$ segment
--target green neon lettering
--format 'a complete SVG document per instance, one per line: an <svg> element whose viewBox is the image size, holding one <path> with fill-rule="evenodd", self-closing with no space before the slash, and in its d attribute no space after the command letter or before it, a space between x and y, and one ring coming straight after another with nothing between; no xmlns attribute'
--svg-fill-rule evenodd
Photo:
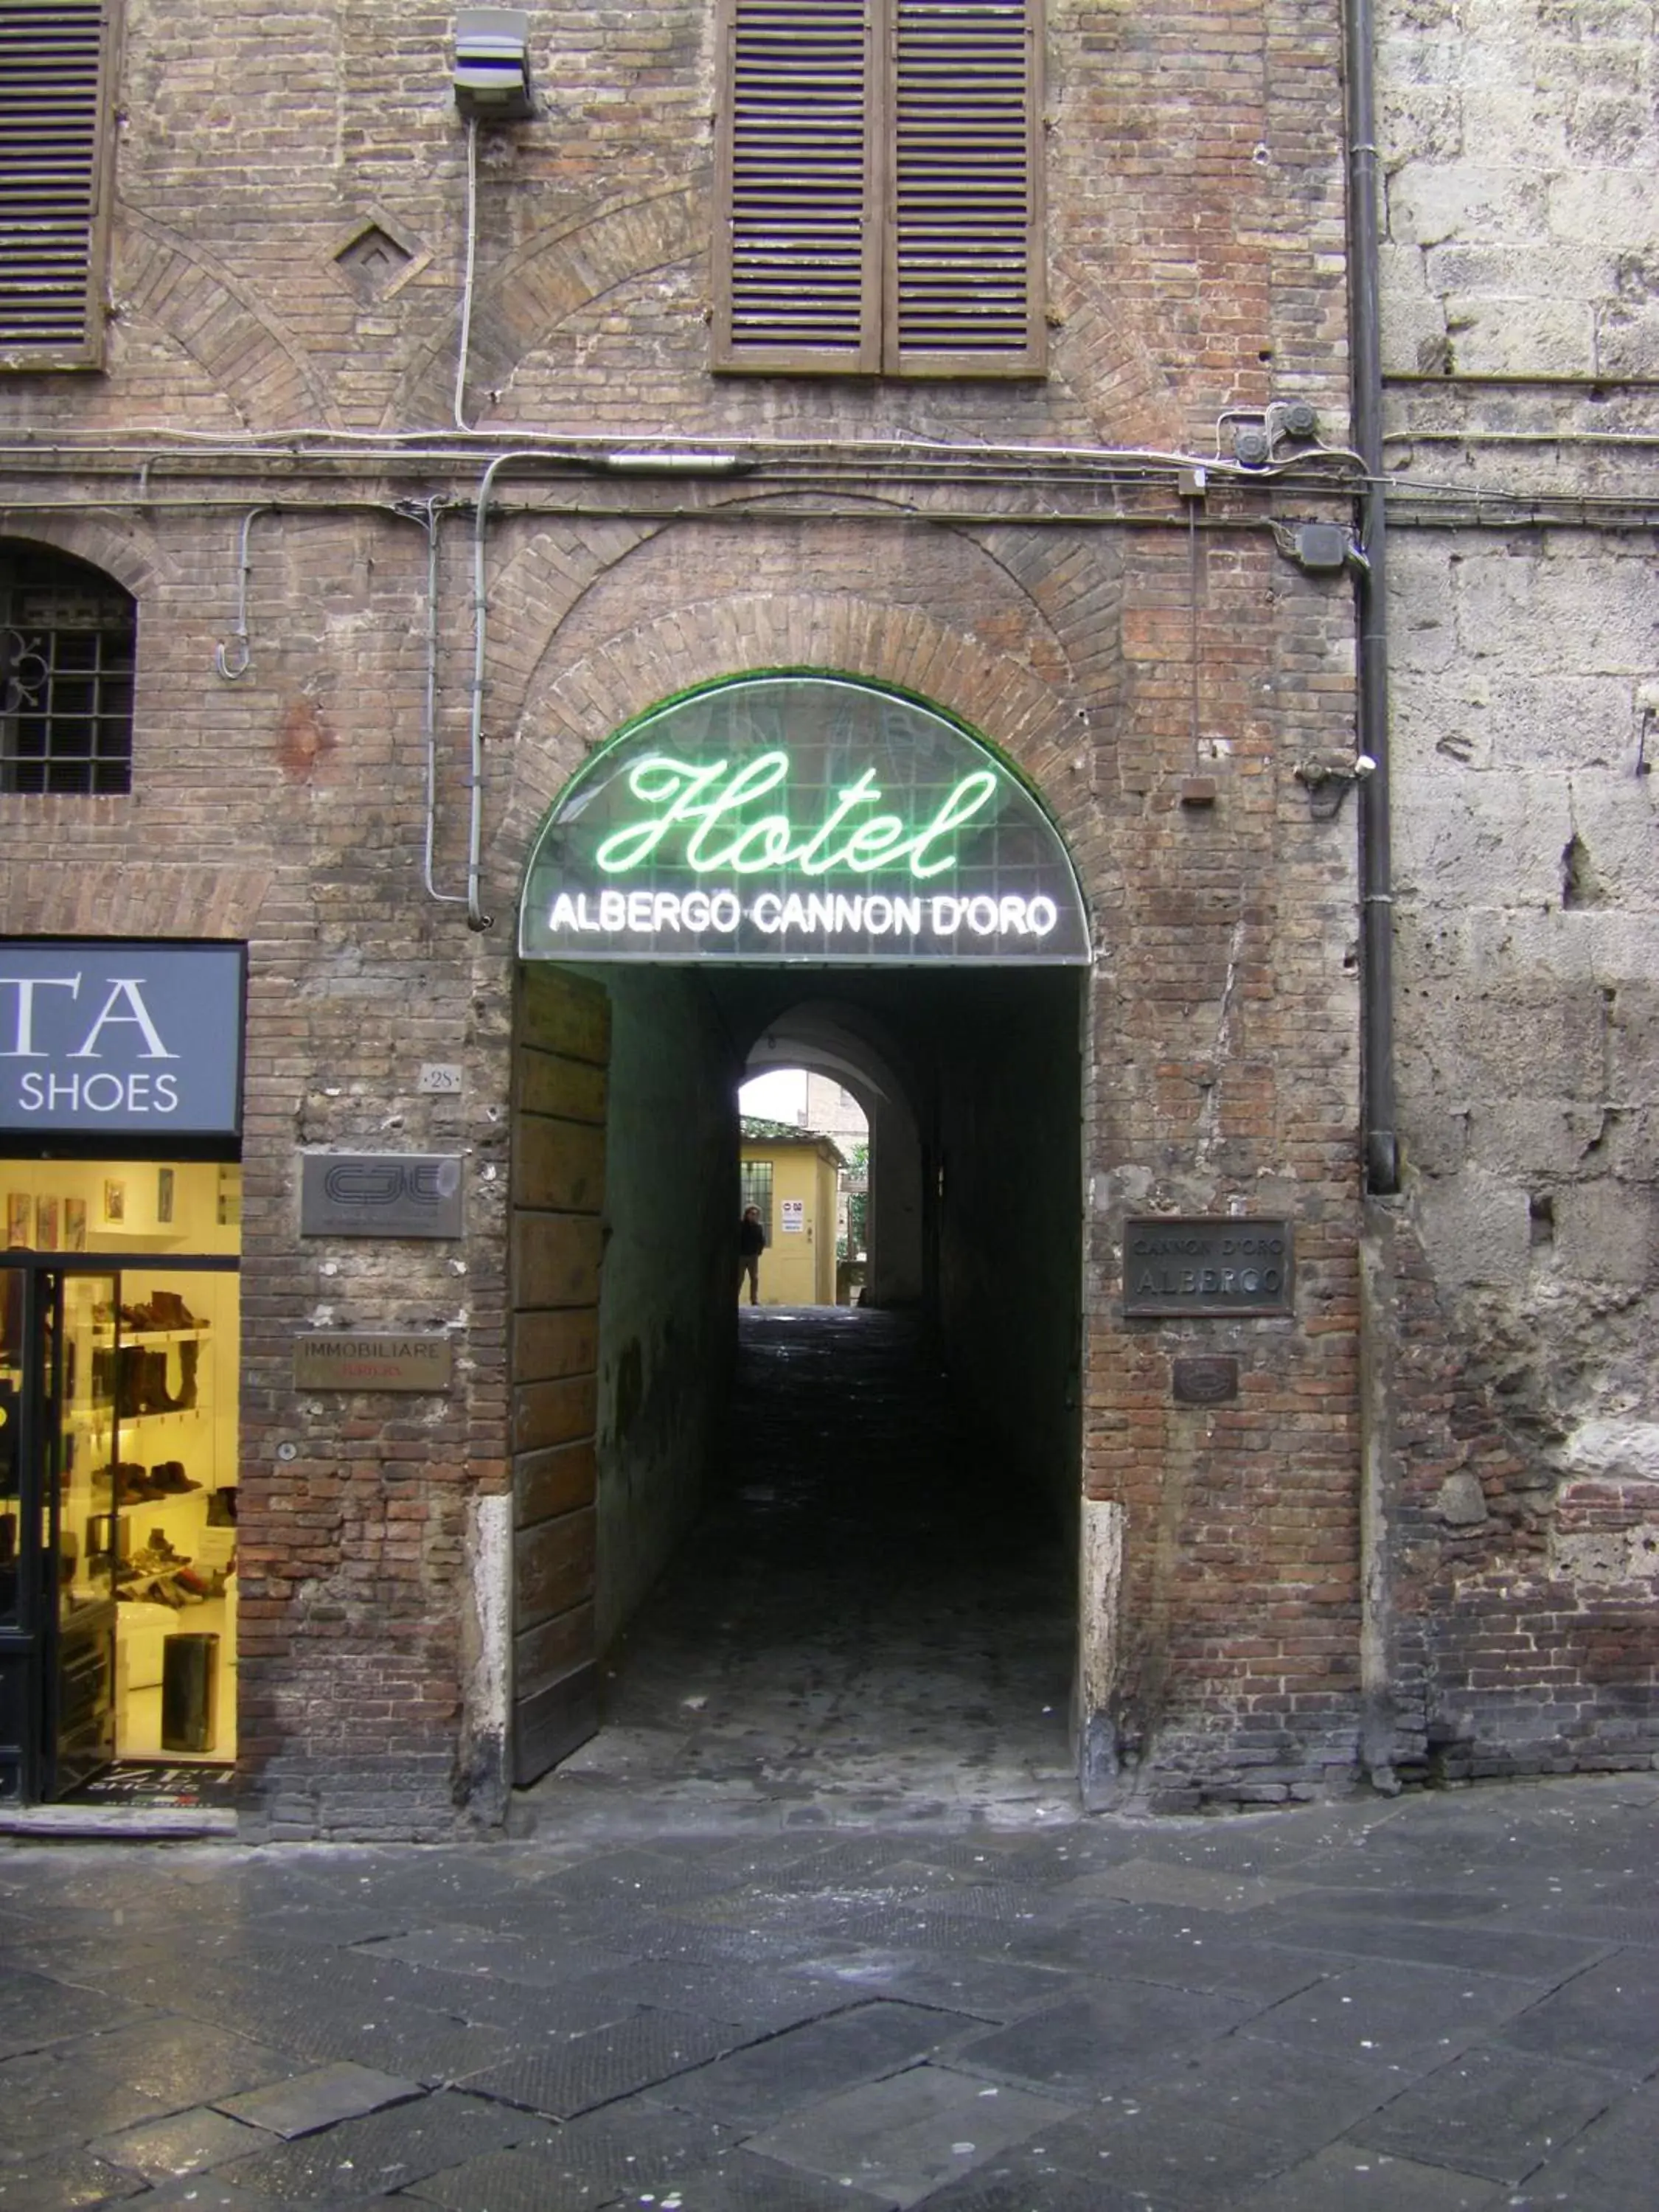
<svg viewBox="0 0 1659 2212"><path fill-rule="evenodd" d="M864 876L907 865L912 876L921 880L947 872L957 859L954 833L985 810L997 793L998 777L988 768L964 776L948 792L932 818L913 831L899 814L877 814L854 824L850 818L883 797L873 768L839 791L830 813L817 830L801 837L783 812L744 818L744 810L777 788L788 776L789 756L775 748L733 771L728 759L702 766L662 755L636 762L627 775L627 789L653 811L612 831L597 848L595 864L607 875L628 875L657 855L676 829L684 834L684 863L699 875L718 870L744 876L793 866L805 875L822 877L840 867Z"/></svg>
<svg viewBox="0 0 1659 2212"><path fill-rule="evenodd" d="M913 875L922 879L945 872L955 861L954 849L931 865L923 865L929 847L979 812L994 793L997 778L990 770L981 770L963 779L949 793L933 822L911 842L910 868Z"/></svg>
<svg viewBox="0 0 1659 2212"><path fill-rule="evenodd" d="M629 826L605 839L595 855L598 866L606 873L628 873L650 858L675 822L696 814L696 799L726 774L728 763L722 760L703 769L658 755L637 763L629 775L629 787L635 796L652 803L672 802L659 817Z"/></svg>
<svg viewBox="0 0 1659 2212"><path fill-rule="evenodd" d="M695 811L702 817L686 846L686 860L698 873L727 866L743 874L778 865L787 854L792 832L786 816L773 816L745 826L732 842L719 851L706 851L703 842L723 819L731 817L747 804L775 788L787 776L788 755L780 750L763 753L738 770L724 788ZM738 856L760 835L763 850L757 856L745 860Z"/></svg>
<svg viewBox="0 0 1659 2212"><path fill-rule="evenodd" d="M812 875L823 874L834 862L834 856L827 849L836 830L856 807L871 804L880 795L873 769L866 769L854 784L845 787L838 795L836 805L818 831L791 856L805 874Z"/></svg>

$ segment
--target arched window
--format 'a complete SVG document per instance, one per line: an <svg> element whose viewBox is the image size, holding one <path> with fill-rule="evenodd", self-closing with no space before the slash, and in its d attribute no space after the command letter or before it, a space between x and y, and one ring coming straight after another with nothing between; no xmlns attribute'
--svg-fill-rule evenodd
<svg viewBox="0 0 1659 2212"><path fill-rule="evenodd" d="M9 793L88 794L125 793L130 789L137 602L117 581L88 563L46 547L0 538L0 788Z"/></svg>

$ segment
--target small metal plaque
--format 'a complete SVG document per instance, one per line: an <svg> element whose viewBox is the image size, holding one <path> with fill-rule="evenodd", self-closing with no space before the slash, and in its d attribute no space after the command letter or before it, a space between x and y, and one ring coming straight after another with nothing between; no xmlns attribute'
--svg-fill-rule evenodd
<svg viewBox="0 0 1659 2212"><path fill-rule="evenodd" d="M330 1153L302 1154L301 1236L362 1236L395 1238L452 1239L463 1235L462 1162L460 1156L403 1153Z"/></svg>
<svg viewBox="0 0 1659 2212"><path fill-rule="evenodd" d="M1124 1224L1124 1314L1128 1317L1283 1315L1293 1312L1293 1235L1289 1220L1252 1217L1167 1217L1129 1218Z"/></svg>
<svg viewBox="0 0 1659 2212"><path fill-rule="evenodd" d="M432 1063L422 1065L418 1072L417 1091L426 1095L457 1095L462 1091L464 1085L463 1071L459 1064Z"/></svg>
<svg viewBox="0 0 1659 2212"><path fill-rule="evenodd" d="M453 1372L453 1341L447 1335L356 1334L328 1333L297 1337L294 1346L294 1379L296 1389L349 1391L444 1392L450 1389Z"/></svg>
<svg viewBox="0 0 1659 2212"><path fill-rule="evenodd" d="M1239 1390L1239 1362L1232 1356L1200 1356L1176 1358L1172 1364L1172 1395L1176 1405L1206 1406L1237 1401Z"/></svg>

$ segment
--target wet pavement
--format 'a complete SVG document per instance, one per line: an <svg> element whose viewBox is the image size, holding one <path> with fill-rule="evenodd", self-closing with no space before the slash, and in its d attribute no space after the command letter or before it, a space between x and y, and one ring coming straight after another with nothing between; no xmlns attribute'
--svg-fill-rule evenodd
<svg viewBox="0 0 1659 2212"><path fill-rule="evenodd" d="M804 1328L765 1310L750 1321L733 1478L617 1668L608 1727L577 1760L517 1803L509 1835L441 1847L38 1843L0 1844L0 2212L117 2203L228 2212L393 2204L469 2212L888 2212L917 2204L933 2212L1478 2212L1497 2206L1635 2212L1652 2203L1659 2139L1659 1774L1503 1785L1214 1819L1081 1818L1064 1777L1063 1696L1072 1618L1060 1548L1030 1516L1011 1524L994 1458L957 1422L910 1332L878 1316L818 1316Z"/></svg>
<svg viewBox="0 0 1659 2212"><path fill-rule="evenodd" d="M1479 1788L1218 1820L1083 1820L1032 1806L755 1833L703 1814L694 1832L426 1847L17 1844L0 1856L0 2207L16 2212L111 2202L233 2212L396 2203L481 2212L652 2206L658 2212L858 2212L923 2204L932 2212L1320 2212L1526 2206L1633 2212L1652 2203L1659 2132L1659 1923L1652 1875L1659 1776Z"/></svg>
<svg viewBox="0 0 1659 2212"><path fill-rule="evenodd" d="M956 1403L910 1316L858 1310L744 1308L726 1480L619 1654L606 1690L604 1733L528 1797L520 1814L566 1835L578 1824L649 1832L665 1820L695 1824L704 1810L757 1826L1010 1808L1063 1810L1073 1796L1066 1719L1076 1619L1073 1578L1060 1535L1041 1506L1014 1492L994 1452Z"/></svg>

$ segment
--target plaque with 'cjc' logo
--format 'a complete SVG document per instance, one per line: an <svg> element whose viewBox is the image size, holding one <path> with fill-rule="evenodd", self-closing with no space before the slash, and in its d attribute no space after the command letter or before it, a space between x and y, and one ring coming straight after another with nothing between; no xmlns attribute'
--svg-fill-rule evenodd
<svg viewBox="0 0 1659 2212"><path fill-rule="evenodd" d="M463 1235L462 1162L459 1155L308 1153L302 1155L301 1235L307 1236L357 1236L393 1238L453 1239Z"/></svg>

